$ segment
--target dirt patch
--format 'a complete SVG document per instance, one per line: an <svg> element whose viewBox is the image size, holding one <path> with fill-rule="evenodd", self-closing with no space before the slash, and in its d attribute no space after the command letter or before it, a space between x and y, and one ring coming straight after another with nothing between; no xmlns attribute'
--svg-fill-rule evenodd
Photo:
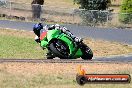
<svg viewBox="0 0 132 88"><path fill-rule="evenodd" d="M19 63L15 62L13 63L0 63L0 87L3 88L24 88L22 87L29 88L82 88L82 86L79 86L76 82L76 75L78 71L78 68L81 64L83 69L85 69L87 74L125 74L123 73L132 75L132 64L122 63L89 63L85 64L81 63L82 64L64 63L59 64L55 63ZM116 84L118 85L112 84L107 84L109 85L103 84L86 84L88 85L84 85L83 88L97 88L97 86L100 88L131 88L132 84Z"/></svg>
<svg viewBox="0 0 132 88"><path fill-rule="evenodd" d="M42 15L41 13L41 17L42 19L41 20L45 22L48 22L59 23L57 22L62 23L67 23L78 24L82 21L80 17L77 15L71 14L69 13L69 9L63 9L54 11L52 10L56 7L53 7L49 10L43 11ZM4 14L8 15L6 17L7 19L16 20L20 20L33 21L32 16L32 12L27 10L17 10L11 9L13 10L7 9L2 8L1 10L0 8L0 12L3 14ZM68 13L66 12L67 10L68 12ZM64 11L61 11L62 10Z"/></svg>
<svg viewBox="0 0 132 88"><path fill-rule="evenodd" d="M87 39L84 40L84 41L93 51L94 52L94 56L101 56L116 55L129 53L132 53L132 45L120 44L121 43L107 41L101 40L96 40L87 38Z"/></svg>
<svg viewBox="0 0 132 88"><path fill-rule="evenodd" d="M0 70L3 70L9 73L19 75L31 76L41 74L45 75L49 75L53 74L53 73L57 75L64 74L74 75L78 72L78 68L80 65L80 64L68 63L70 64L61 63L63 64L59 63L52 64L48 63L2 63L4 64L0 64ZM94 73L103 74L103 73L105 74L112 73L110 74L115 73L132 73L132 64L118 63L89 63L87 64L81 64L83 68L85 69L87 73Z"/></svg>
<svg viewBox="0 0 132 88"><path fill-rule="evenodd" d="M0 29L1 30L0 33L1 35L5 35L12 36L21 37L34 38L34 36L35 36L33 32L31 32L23 30L14 30L10 29L6 30L4 29Z"/></svg>
<svg viewBox="0 0 132 88"><path fill-rule="evenodd" d="M50 0L44 0L45 2L44 6L45 5L48 6L52 6L63 7L70 8L77 7L77 5L74 5L73 0L54 0L56 1ZM32 0L10 0L17 3L26 3L31 4Z"/></svg>

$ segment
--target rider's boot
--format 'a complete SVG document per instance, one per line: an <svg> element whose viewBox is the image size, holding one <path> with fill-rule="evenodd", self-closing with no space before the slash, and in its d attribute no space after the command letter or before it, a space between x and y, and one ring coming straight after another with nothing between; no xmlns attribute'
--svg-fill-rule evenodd
<svg viewBox="0 0 132 88"><path fill-rule="evenodd" d="M74 35L68 30L66 29L68 28L64 27L63 26L62 31L72 38L76 43L77 41L77 43L82 41L82 38L77 37Z"/></svg>
<svg viewBox="0 0 132 88"><path fill-rule="evenodd" d="M34 40L38 43L40 43L41 42L39 37L37 36L36 35Z"/></svg>
<svg viewBox="0 0 132 88"><path fill-rule="evenodd" d="M67 31L66 34L71 37L74 41L78 43L82 41L82 38L77 37L74 35L69 31Z"/></svg>
<svg viewBox="0 0 132 88"><path fill-rule="evenodd" d="M53 59L55 57L53 55L49 50L46 55L47 59Z"/></svg>

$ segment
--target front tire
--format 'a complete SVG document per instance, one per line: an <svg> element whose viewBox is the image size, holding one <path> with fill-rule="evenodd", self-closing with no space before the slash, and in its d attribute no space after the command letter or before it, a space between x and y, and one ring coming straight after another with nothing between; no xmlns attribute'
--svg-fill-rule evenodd
<svg viewBox="0 0 132 88"><path fill-rule="evenodd" d="M61 40L57 40L55 41L49 45L50 50L51 50L54 55L60 58L67 59L68 59L69 55L69 49L67 45L62 41Z"/></svg>
<svg viewBox="0 0 132 88"><path fill-rule="evenodd" d="M91 60L93 56L93 52L92 51L87 45L83 43L82 47L81 51L82 49L83 54L81 58L85 60Z"/></svg>

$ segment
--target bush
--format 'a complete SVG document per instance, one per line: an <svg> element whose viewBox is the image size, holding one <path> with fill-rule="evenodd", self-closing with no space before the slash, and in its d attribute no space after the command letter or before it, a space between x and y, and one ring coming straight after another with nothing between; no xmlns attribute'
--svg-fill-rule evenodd
<svg viewBox="0 0 132 88"><path fill-rule="evenodd" d="M74 2L81 5L80 7L81 9L92 10L106 10L110 4L111 2L111 0L74 0Z"/></svg>
<svg viewBox="0 0 132 88"><path fill-rule="evenodd" d="M119 20L124 23L132 23L132 0L123 0L120 13L119 16Z"/></svg>
<svg viewBox="0 0 132 88"><path fill-rule="evenodd" d="M119 21L126 24L132 23L132 14L126 13L120 13L119 16Z"/></svg>
<svg viewBox="0 0 132 88"><path fill-rule="evenodd" d="M105 22L107 22L109 13L109 11L106 11L106 10L111 3L111 0L74 0L75 3L80 4L80 8L84 10L80 11L80 15L83 21L82 23L85 25L93 26L97 25L101 23L102 24Z"/></svg>
<svg viewBox="0 0 132 88"><path fill-rule="evenodd" d="M0 7L5 7L7 3L5 0L0 0Z"/></svg>
<svg viewBox="0 0 132 88"><path fill-rule="evenodd" d="M105 11L93 10L85 10L87 11L84 10L80 12L80 15L83 21L82 24L84 25L95 26L99 24L104 24L106 22L110 19L109 16L110 18L109 14L110 15L109 11Z"/></svg>

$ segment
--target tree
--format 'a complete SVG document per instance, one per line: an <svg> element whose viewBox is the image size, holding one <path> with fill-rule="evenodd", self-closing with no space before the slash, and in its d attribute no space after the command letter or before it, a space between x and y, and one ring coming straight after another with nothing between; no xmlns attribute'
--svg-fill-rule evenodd
<svg viewBox="0 0 132 88"><path fill-rule="evenodd" d="M121 22L126 23L132 23L132 0L123 0L120 13L120 18L119 18Z"/></svg>
<svg viewBox="0 0 132 88"><path fill-rule="evenodd" d="M91 10L106 10L110 4L111 2L111 0L74 0L74 3L80 4L80 8L82 9Z"/></svg>
<svg viewBox="0 0 132 88"><path fill-rule="evenodd" d="M121 12L124 13L131 13L132 15L132 0L123 0L121 8Z"/></svg>

